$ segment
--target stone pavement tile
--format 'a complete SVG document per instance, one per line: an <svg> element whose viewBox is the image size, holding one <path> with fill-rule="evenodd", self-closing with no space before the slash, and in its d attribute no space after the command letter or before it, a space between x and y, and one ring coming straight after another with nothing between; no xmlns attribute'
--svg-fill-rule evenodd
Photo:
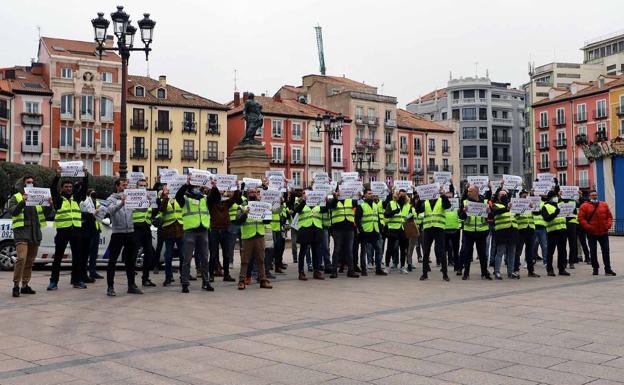
<svg viewBox="0 0 624 385"><path fill-rule="evenodd" d="M151 336L147 337L141 339L124 341L123 343L133 347L142 349L146 348L157 347L163 346L171 344L181 343L182 341L175 339L168 338L162 337Z"/></svg>
<svg viewBox="0 0 624 385"><path fill-rule="evenodd" d="M408 357L398 356L394 356L370 362L368 364L399 371L413 373L426 376L432 376L457 369L458 367L445 364L432 362Z"/></svg>
<svg viewBox="0 0 624 385"><path fill-rule="evenodd" d="M597 380L592 382L591 382L585 385L620 385L623 383L621 382L616 382L608 380L600 379Z"/></svg>
<svg viewBox="0 0 624 385"><path fill-rule="evenodd" d="M306 328L304 329L286 330L282 333L286 334L298 336L303 337L313 338L324 335L331 334L333 333L333 331L315 328Z"/></svg>
<svg viewBox="0 0 624 385"><path fill-rule="evenodd" d="M402 373L386 377L373 381L373 383L380 385L453 385L453 383L442 380L429 377L420 376L415 374L409 373Z"/></svg>
<svg viewBox="0 0 624 385"><path fill-rule="evenodd" d="M103 382L97 385L188 385L188 383L177 380L173 378L168 377L150 373L143 373L143 374L129 378L124 379L120 380L107 382Z"/></svg>
<svg viewBox="0 0 624 385"><path fill-rule="evenodd" d="M488 357L486 358L473 355L469 355L452 352L448 352L433 356L425 357L424 360L449 365L456 367L463 367L488 372L503 368L513 364L509 362L501 361L502 357Z"/></svg>
<svg viewBox="0 0 624 385"><path fill-rule="evenodd" d="M455 371L444 373L435 377L449 381L466 385L535 385L535 382L525 380L502 375L477 371L469 369L460 369Z"/></svg>
<svg viewBox="0 0 624 385"><path fill-rule="evenodd" d="M367 382L363 382L355 380L349 378L339 377L341 378L337 378L321 383L324 385L367 385L371 383Z"/></svg>
<svg viewBox="0 0 624 385"><path fill-rule="evenodd" d="M603 343L590 343L592 344L585 345L577 349L580 350L593 352L617 356L624 356L624 346L617 346L609 344Z"/></svg>
<svg viewBox="0 0 624 385"><path fill-rule="evenodd" d="M74 354L51 358L35 361L32 362L38 365L46 365L57 364L70 361L87 358L91 357L91 356L83 354L78 353L74 353Z"/></svg>
<svg viewBox="0 0 624 385"><path fill-rule="evenodd" d="M405 356L413 358L420 358L434 355L439 354L444 352L444 351L436 349L427 348L419 346L404 343L396 342L383 342L378 344L367 346L366 349L369 349L387 353L394 355Z"/></svg>
<svg viewBox="0 0 624 385"><path fill-rule="evenodd" d="M21 337L12 335L11 335L0 338L0 351L2 350L14 348L18 348L29 345L35 342L31 339Z"/></svg>
<svg viewBox="0 0 624 385"><path fill-rule="evenodd" d="M549 346L555 346L567 348L577 348L591 343L592 342L586 339L574 338L556 335L554 336L542 336L535 334L527 333L522 335L513 337L511 339L524 342L530 342L537 343Z"/></svg>
<svg viewBox="0 0 624 385"><path fill-rule="evenodd" d="M606 362L603 362L602 365L610 366L612 367L624 369L624 357L620 357ZM582 361L584 360L580 360L578 361ZM589 361L584 361L587 362ZM1 361L0 364L1 366Z"/></svg>
<svg viewBox="0 0 624 385"><path fill-rule="evenodd" d="M0 372L8 371L17 370L33 367L38 365L21 359L11 358L9 359L5 359L0 362ZM2 382L0 379L0 385Z"/></svg>
<svg viewBox="0 0 624 385"><path fill-rule="evenodd" d="M53 372L45 372L41 373L29 374L1 380L1 385L52 385L63 384L71 381L76 380L76 378L61 372L57 371Z"/></svg>
<svg viewBox="0 0 624 385"><path fill-rule="evenodd" d="M253 356L269 360L301 367L305 367L334 360L335 360L335 357L318 354L289 348L279 348L281 349L255 354Z"/></svg>
<svg viewBox="0 0 624 385"><path fill-rule="evenodd" d="M468 325L461 328L461 332L464 333L480 336L507 337L511 337L522 334L521 331L506 329L507 328L488 327L477 325Z"/></svg>
<svg viewBox="0 0 624 385"><path fill-rule="evenodd" d="M533 349L537 349L543 346L543 345L532 343L517 341L505 338L494 337L490 336L481 336L464 341L470 343L492 347L499 348L503 348L511 350L520 351L527 351Z"/></svg>
<svg viewBox="0 0 624 385"><path fill-rule="evenodd" d="M326 330L350 334L361 335L368 335L377 331L383 328L385 329L385 324L378 321L374 321L376 322L369 323L365 325L357 324L341 323L321 325L316 328Z"/></svg>
<svg viewBox="0 0 624 385"><path fill-rule="evenodd" d="M586 363L575 361L569 361L552 367L549 369L569 372L601 379L606 379L616 381L624 381L624 369L617 368L604 365L599 365Z"/></svg>
<svg viewBox="0 0 624 385"><path fill-rule="evenodd" d="M299 349L299 350L312 351L323 348L334 346L336 344L324 341L320 341L316 339L276 333L271 333L248 338L251 340L265 343L283 347Z"/></svg>
<svg viewBox="0 0 624 385"><path fill-rule="evenodd" d="M582 350L563 348L551 346L543 346L536 349L531 349L528 353L533 353L546 356L558 357L563 359L598 364L605 363L614 359L616 356L592 352Z"/></svg>
<svg viewBox="0 0 624 385"><path fill-rule="evenodd" d="M271 380L261 377L215 367L210 367L210 368L198 373L191 373L175 378L178 380L195 385L267 385L273 382Z"/></svg>
<svg viewBox="0 0 624 385"><path fill-rule="evenodd" d="M22 347L17 347L5 350L2 352L16 358L30 361L34 361L63 356L75 353L72 351L67 349L52 345L40 343L32 343Z"/></svg>
<svg viewBox="0 0 624 385"><path fill-rule="evenodd" d="M327 381L336 377L336 376L323 371L315 370L284 364L279 364L277 365L267 366L245 371L245 373L251 376L258 376L264 378L289 384L313 384Z"/></svg>
<svg viewBox="0 0 624 385"><path fill-rule="evenodd" d="M441 350L467 354L477 354L485 352L493 349L493 348L481 345L474 344L454 341L449 340L440 338L428 341L419 342L416 345L437 349Z"/></svg>
<svg viewBox="0 0 624 385"><path fill-rule="evenodd" d="M362 347L371 345L383 342L383 340L374 338L367 335L358 336L350 334L342 333L333 333L315 337L315 339L339 344L342 345L347 345L357 347Z"/></svg>
<svg viewBox="0 0 624 385"><path fill-rule="evenodd" d="M163 352L159 353L149 353L121 358L113 361L119 364L138 370L141 372L148 372L170 377L174 377L204 370L206 363L202 363L193 361L178 357L170 352Z"/></svg>
<svg viewBox="0 0 624 385"><path fill-rule="evenodd" d="M207 345L209 346L233 352L245 354L251 354L264 352L279 349L279 346L259 342L243 338L210 344Z"/></svg>
<svg viewBox="0 0 624 385"><path fill-rule="evenodd" d="M71 333L53 333L51 334L47 334L32 336L32 339L44 343L60 346L64 346L69 344L73 344L94 341L99 340L99 338L85 334Z"/></svg>
<svg viewBox="0 0 624 385"><path fill-rule="evenodd" d="M311 369L333 374L337 376L349 378L362 381L369 381L399 373L397 371L384 368L377 366L350 361L338 359L333 361L312 366Z"/></svg>
<svg viewBox="0 0 624 385"><path fill-rule="evenodd" d="M526 366L524 365L514 365L497 371L494 373L505 375L516 378L520 378L542 383L545 383L555 385L582 385L595 379L586 376L560 371Z"/></svg>
<svg viewBox="0 0 624 385"><path fill-rule="evenodd" d="M102 380L111 381L115 381L132 377L144 373L142 370L137 369L111 361L101 362L85 365L74 366L61 369L60 372L67 374L75 378L94 382Z"/></svg>
<svg viewBox="0 0 624 385"><path fill-rule="evenodd" d="M429 340L433 339L433 337L419 335L412 333L404 333L388 330L382 330L366 334L366 335L370 337L388 341L398 342L411 344Z"/></svg>
<svg viewBox="0 0 624 385"><path fill-rule="evenodd" d="M480 354L479 356L489 359L496 359L506 361L510 363L522 364L524 365L545 368L567 361L566 359L552 357L531 352L521 352L504 349L498 349Z"/></svg>
<svg viewBox="0 0 624 385"><path fill-rule="evenodd" d="M66 345L66 348L76 352L95 356L100 355L111 353L122 352L136 349L134 347L124 344L116 342L104 340L98 340L96 341L86 342L74 344Z"/></svg>
<svg viewBox="0 0 624 385"><path fill-rule="evenodd" d="M328 347L314 350L314 353L345 359L358 362L367 362L381 359L390 356L390 354L385 353L368 349L342 345Z"/></svg>

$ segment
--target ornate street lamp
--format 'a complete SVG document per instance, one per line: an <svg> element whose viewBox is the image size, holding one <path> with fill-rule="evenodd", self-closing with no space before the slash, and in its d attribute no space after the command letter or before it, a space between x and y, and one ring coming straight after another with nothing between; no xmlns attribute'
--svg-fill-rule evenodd
<svg viewBox="0 0 624 385"><path fill-rule="evenodd" d="M370 169L373 156L373 154L369 152L368 151L364 153L353 150L351 154L352 161L357 171L358 170L363 170L362 165L364 161L366 161L368 165L368 169Z"/></svg>
<svg viewBox="0 0 624 385"><path fill-rule="evenodd" d="M332 136L341 136L344 124L344 116L340 113L334 116L327 112L322 115L318 114L315 120L315 124L319 137L321 132L326 133L326 158L325 162L326 168L326 172L331 176L331 153L330 155L331 148Z"/></svg>
<svg viewBox="0 0 624 385"><path fill-rule="evenodd" d="M127 173L127 129L126 116L128 68L128 63L131 51L141 51L145 52L146 62L151 49L149 46L152 42L153 36L153 32L156 22L149 18L149 13L143 13L144 18L137 23L141 32L141 39L144 45L142 48L134 48L134 37L137 31L136 27L131 25L130 15L123 11L123 6L117 6L117 11L113 12L110 16L113 23L113 32L117 39L117 47L105 47L106 35L110 22L104 18L104 13L100 12L97 13L98 17L91 20L94 31L94 40L98 44L97 49L101 60L103 51L118 51L122 59L122 78L121 111L120 150L120 177L125 177Z"/></svg>

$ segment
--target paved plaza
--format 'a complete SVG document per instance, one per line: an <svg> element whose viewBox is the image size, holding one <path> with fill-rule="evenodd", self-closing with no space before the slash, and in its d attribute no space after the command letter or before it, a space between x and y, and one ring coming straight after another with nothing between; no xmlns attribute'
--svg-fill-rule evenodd
<svg viewBox="0 0 624 385"><path fill-rule="evenodd" d="M202 292L194 281L190 294L181 294L179 285L162 288L163 273L153 277L160 287L147 289L144 296L125 295L124 271L117 271L117 298L107 298L105 281L90 285L87 290L71 289L68 275L62 275L58 292L45 292L50 271L36 270L31 285L39 294L10 298L12 273L0 272L0 384L73 384L152 384L323 384L492 385L496 384L609 385L624 384L624 277L591 276L591 267L579 264L570 277L546 277L542 265L537 269L542 278L529 280L524 269L521 280L481 281L476 274L468 282L451 275L451 283L445 283L435 270L428 282L419 282L420 269L408 275L392 274L388 276L301 282L296 279L295 266L290 263L287 274L276 279L273 290L259 289L257 283L240 292L233 283L216 282L215 293ZM624 238L611 238L614 271L624 274Z"/></svg>

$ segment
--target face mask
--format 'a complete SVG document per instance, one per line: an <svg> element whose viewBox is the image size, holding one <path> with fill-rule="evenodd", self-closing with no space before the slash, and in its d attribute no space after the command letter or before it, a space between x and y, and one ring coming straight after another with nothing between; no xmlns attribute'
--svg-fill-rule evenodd
<svg viewBox="0 0 624 385"><path fill-rule="evenodd" d="M248 199L250 201L256 201L257 199L257 197L255 196L249 196Z"/></svg>
<svg viewBox="0 0 624 385"><path fill-rule="evenodd" d="M142 186L143 187L138 187L139 190L146 190L146 187Z"/></svg>
<svg viewBox="0 0 624 385"><path fill-rule="evenodd" d="M593 203L598 203L598 199L591 199L589 200Z"/></svg>
<svg viewBox="0 0 624 385"><path fill-rule="evenodd" d="M32 188L33 186L33 184L32 183L29 183L25 184L25 187L28 188Z"/></svg>
<svg viewBox="0 0 624 385"><path fill-rule="evenodd" d="M506 196L500 198L501 203L506 204L509 202L509 198Z"/></svg>

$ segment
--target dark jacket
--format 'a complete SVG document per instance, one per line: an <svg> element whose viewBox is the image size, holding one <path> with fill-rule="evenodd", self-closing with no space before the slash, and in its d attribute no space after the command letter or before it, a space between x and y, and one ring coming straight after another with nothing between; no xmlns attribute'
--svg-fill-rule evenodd
<svg viewBox="0 0 624 385"><path fill-rule="evenodd" d="M233 204L242 204L241 194L240 190L235 191L232 197L225 200L223 200L220 192L217 187L212 187L208 194L207 199L208 208L210 213L210 217L211 229L218 230L223 230L228 228L230 224L229 210Z"/></svg>
<svg viewBox="0 0 624 385"><path fill-rule="evenodd" d="M8 211L12 216L16 216L23 212L24 214L24 226L13 230L13 237L16 242L22 241L30 243L40 244L42 238L42 234L37 211L35 206L26 206L23 199L18 203L14 194L9 201ZM54 209L51 207L43 207L43 214L47 217L53 213ZM23 185L18 187L18 191L23 194L24 194Z"/></svg>

